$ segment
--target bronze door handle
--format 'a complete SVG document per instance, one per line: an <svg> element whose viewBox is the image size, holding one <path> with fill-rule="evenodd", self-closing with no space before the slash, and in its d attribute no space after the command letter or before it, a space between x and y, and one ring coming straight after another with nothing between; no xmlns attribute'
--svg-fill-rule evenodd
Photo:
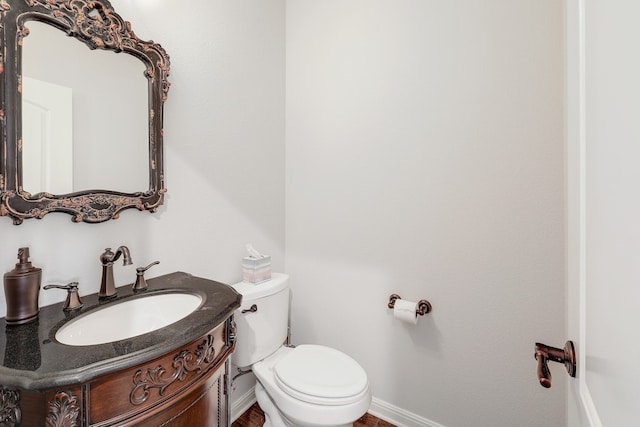
<svg viewBox="0 0 640 427"><path fill-rule="evenodd" d="M538 362L537 369L537 373L540 384L546 388L551 388L551 374L547 362L548 360L564 364L568 374L572 377L576 377L576 355L574 345L572 341L567 341L563 349L552 347L544 344L538 343L535 344L535 358Z"/></svg>

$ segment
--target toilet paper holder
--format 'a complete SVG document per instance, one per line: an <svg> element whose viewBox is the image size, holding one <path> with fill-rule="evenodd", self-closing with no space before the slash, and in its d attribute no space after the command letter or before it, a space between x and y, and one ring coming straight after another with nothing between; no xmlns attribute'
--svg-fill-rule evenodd
<svg viewBox="0 0 640 427"><path fill-rule="evenodd" d="M417 306L416 314L422 316L432 311L432 305L428 300L422 299L418 301ZM389 309L393 309L395 305L395 301L402 298L397 294L391 294L389 298L388 307Z"/></svg>

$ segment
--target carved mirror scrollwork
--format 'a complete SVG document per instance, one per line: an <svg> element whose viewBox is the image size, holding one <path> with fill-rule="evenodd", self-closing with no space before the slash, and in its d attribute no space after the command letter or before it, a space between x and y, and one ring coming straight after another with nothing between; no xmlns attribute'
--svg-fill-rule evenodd
<svg viewBox="0 0 640 427"><path fill-rule="evenodd" d="M162 129L163 125L163 107L170 85L168 81L170 63L168 55L159 44L139 39L132 30L130 23L122 19L107 0L0 0L0 215L11 217L16 225L28 218L41 218L52 211L71 214L76 222L96 223L117 218L122 210L132 208L154 212L162 203L166 190L164 186ZM26 163L24 146L31 142L24 140L25 118L26 114L23 110L24 83L31 78L23 74L23 61L27 56L22 49L32 49L29 39L30 27L38 24L67 34L74 43L81 42L91 50L106 51L134 58L134 62L142 62L141 73L130 78L147 79L142 88L143 98L145 86L147 99L143 100L144 134L148 138L137 136L130 141L124 141L125 145L145 146L141 162L133 167L148 170L148 187L134 191L118 189L95 189L94 184L79 185L59 194L46 188L25 188L24 172ZM117 136L95 148L81 147L84 153L100 150L116 152L114 163L104 172L94 172L110 184L111 176L128 175L122 170L127 153L120 154L121 138ZM83 125L92 132L101 134L109 128L119 127L119 120L112 117L103 117L100 110L82 107L100 117L100 124ZM108 111L124 110L130 100L125 96L116 100L122 108L112 108ZM93 76L96 86L101 78L88 71L82 78L89 81ZM103 93L93 96L96 103L103 103L105 97ZM85 155L77 155L73 162L85 162ZM87 138L77 141L74 135L74 144L88 144ZM82 165L83 169L93 170L98 164ZM61 57L57 63L69 62L68 58ZM102 155L97 155L97 163L101 163ZM50 48L57 53L58 45ZM143 185L147 183L143 172ZM41 72L48 67L38 67ZM55 62L49 67L57 67Z"/></svg>

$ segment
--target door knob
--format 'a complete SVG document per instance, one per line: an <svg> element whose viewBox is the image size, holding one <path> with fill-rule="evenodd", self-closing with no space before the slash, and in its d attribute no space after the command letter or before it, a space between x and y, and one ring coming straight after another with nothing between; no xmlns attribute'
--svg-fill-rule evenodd
<svg viewBox="0 0 640 427"><path fill-rule="evenodd" d="M551 375L546 361L552 361L564 364L568 374L572 377L576 377L576 355L574 345L572 341L567 341L563 349L553 347L538 343L535 344L535 358L538 362L537 369L537 373L540 384L544 387L547 388L551 387Z"/></svg>

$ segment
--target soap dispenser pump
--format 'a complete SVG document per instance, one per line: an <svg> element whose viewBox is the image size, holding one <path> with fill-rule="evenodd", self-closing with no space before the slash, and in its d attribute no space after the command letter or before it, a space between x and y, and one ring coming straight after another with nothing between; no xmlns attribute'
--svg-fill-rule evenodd
<svg viewBox="0 0 640 427"><path fill-rule="evenodd" d="M18 250L18 262L12 271L5 273L4 278L4 288L7 308L6 321L7 325L15 325L27 323L37 318L39 310L38 302L42 272L40 268L33 267L29 259L29 247L23 247Z"/></svg>

